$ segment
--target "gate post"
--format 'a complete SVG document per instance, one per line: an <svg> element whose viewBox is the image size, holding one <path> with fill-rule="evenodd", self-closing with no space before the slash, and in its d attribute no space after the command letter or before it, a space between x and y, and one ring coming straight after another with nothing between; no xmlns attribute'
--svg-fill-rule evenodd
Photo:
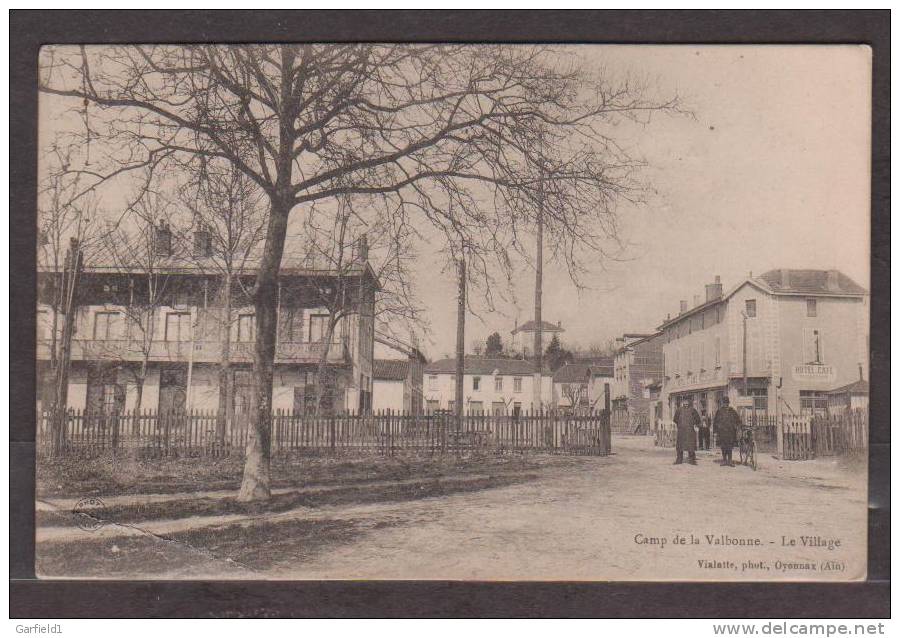
<svg viewBox="0 0 900 638"><path fill-rule="evenodd" d="M776 432L776 454L784 461L784 421L785 417L783 413L777 423Z"/></svg>

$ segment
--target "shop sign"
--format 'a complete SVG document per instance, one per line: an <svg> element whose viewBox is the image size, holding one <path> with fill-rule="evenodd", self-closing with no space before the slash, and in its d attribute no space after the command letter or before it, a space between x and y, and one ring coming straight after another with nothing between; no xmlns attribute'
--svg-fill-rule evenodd
<svg viewBox="0 0 900 638"><path fill-rule="evenodd" d="M803 365L795 365L792 371L794 380L799 381L826 382L834 382L836 379L836 371L833 365L809 364Z"/></svg>

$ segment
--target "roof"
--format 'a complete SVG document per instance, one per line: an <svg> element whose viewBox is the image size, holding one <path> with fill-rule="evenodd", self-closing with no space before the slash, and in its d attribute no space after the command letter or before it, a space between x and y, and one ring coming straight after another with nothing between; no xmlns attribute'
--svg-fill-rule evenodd
<svg viewBox="0 0 900 638"><path fill-rule="evenodd" d="M612 358L606 358L606 361L600 361L590 364L589 369L591 376L614 377L614 363Z"/></svg>
<svg viewBox="0 0 900 638"><path fill-rule="evenodd" d="M553 373L553 383L563 383L586 382L590 365L585 363L567 363Z"/></svg>
<svg viewBox="0 0 900 638"><path fill-rule="evenodd" d="M622 336L625 338L633 338L634 340L627 343L616 350L616 354L621 353L633 347L633 346L649 342L656 338L661 336L661 332L654 332L656 333L648 334L626 333Z"/></svg>
<svg viewBox="0 0 900 638"><path fill-rule="evenodd" d="M813 295L817 296L858 297L869 293L840 271L834 270L788 269L774 269L755 277L743 280L726 294L722 296L694 307L662 323L658 329L660 330L717 304L723 303L745 284L750 284L769 293L779 295ZM834 275L829 283L829 274Z"/></svg>
<svg viewBox="0 0 900 638"><path fill-rule="evenodd" d="M538 324L534 320L530 320L518 326L510 334L515 334L521 332L535 332ZM541 328L543 332L564 332L564 329L560 325L551 323L546 321L541 321Z"/></svg>
<svg viewBox="0 0 900 638"><path fill-rule="evenodd" d="M845 394L852 394L869 395L869 382L861 379L852 383L835 389L828 392L828 394L834 395Z"/></svg>
<svg viewBox="0 0 900 638"><path fill-rule="evenodd" d="M190 246L176 245L174 236L171 256L150 256L148 243L135 237L117 246L101 244L92 245L83 251L83 271L87 273L135 274L147 272L149 263L158 273L193 275L222 275L224 263L217 257L195 257ZM338 270L309 259L303 251L294 250L289 246L285 246L280 271L280 276L335 277L340 274ZM255 274L261 262L261 251L257 250L246 258L238 258L235 268L238 274L251 276ZM358 263L347 264L344 270L344 276L368 274L379 289L381 284L370 263ZM38 249L38 272L43 273L55 271L48 251ZM63 254L59 261L64 262L65 248Z"/></svg>
<svg viewBox="0 0 900 638"><path fill-rule="evenodd" d="M535 367L533 362L519 359L487 358L466 356L464 361L465 375L490 375L497 371L502 375L530 375L535 373ZM456 374L456 358L446 358L432 362L425 367L425 374ZM549 374L545 369L544 374Z"/></svg>
<svg viewBox="0 0 900 638"><path fill-rule="evenodd" d="M373 370L373 379L380 380L403 381L407 378L409 369L409 360L404 360L375 359Z"/></svg>
<svg viewBox="0 0 900 638"><path fill-rule="evenodd" d="M757 278L764 282L773 292L782 294L827 295L866 295L867 291L840 271L834 270L775 269L762 274Z"/></svg>

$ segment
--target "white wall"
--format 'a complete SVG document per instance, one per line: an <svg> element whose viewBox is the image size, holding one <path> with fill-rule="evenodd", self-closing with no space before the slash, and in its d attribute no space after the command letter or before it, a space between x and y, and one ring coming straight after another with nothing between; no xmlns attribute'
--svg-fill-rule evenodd
<svg viewBox="0 0 900 638"><path fill-rule="evenodd" d="M373 386L373 411L387 410L400 411L404 410L404 382L400 381L375 379Z"/></svg>
<svg viewBox="0 0 900 638"><path fill-rule="evenodd" d="M515 403L520 403L523 410L529 410L533 401L534 375L502 375L502 390L495 390L495 377L489 374L483 375L466 374L464 378L464 399L467 406L471 406L472 402L481 402L484 412L491 412L493 403L503 401L507 412L511 412ZM441 409L449 408L449 402L455 399L454 375L446 373L433 375L425 372L423 393L425 402L437 400ZM541 398L545 406L550 407L553 397L553 382L551 376L543 375L541 379ZM515 392L515 378L521 378L521 392ZM481 379L479 389L474 390L474 379L477 375ZM430 379L433 376L437 377L437 384L433 385Z"/></svg>

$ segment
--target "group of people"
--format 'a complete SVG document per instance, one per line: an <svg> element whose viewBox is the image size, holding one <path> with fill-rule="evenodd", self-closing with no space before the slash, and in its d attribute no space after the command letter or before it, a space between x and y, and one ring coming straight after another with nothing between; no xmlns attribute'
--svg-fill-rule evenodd
<svg viewBox="0 0 900 638"><path fill-rule="evenodd" d="M675 464L680 464L684 462L684 452L688 451L688 464L696 465L696 455L698 430L700 435L701 447L705 444L705 449L709 449L710 433L708 422L704 422L700 415L692 405L691 399L685 399L675 413L674 420L677 430ZM717 438L717 443L721 450L723 467L735 467L732 458L732 450L738 443L738 437L741 427L740 417L735 409L730 406L729 398L724 396L720 407L716 413L712 426Z"/></svg>

